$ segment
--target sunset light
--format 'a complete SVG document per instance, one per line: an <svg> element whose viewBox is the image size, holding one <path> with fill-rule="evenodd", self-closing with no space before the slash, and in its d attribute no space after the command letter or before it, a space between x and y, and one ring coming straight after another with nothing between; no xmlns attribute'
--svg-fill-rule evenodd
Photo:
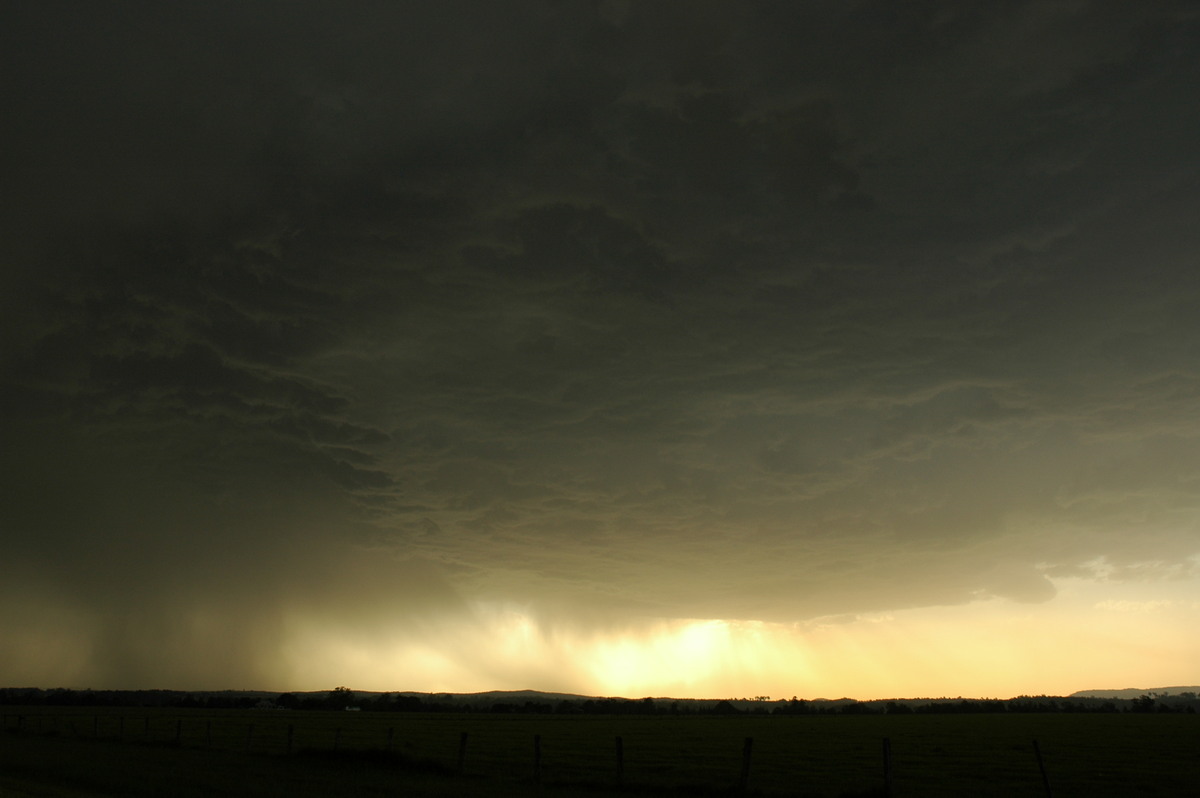
<svg viewBox="0 0 1200 798"><path fill-rule="evenodd" d="M1200 684L1200 16L1189 2L573 2L449 0L421 3L69 3L28 1L0 9L4 45L0 287L0 688L449 694L515 691L638 699L883 699L1041 695Z"/></svg>

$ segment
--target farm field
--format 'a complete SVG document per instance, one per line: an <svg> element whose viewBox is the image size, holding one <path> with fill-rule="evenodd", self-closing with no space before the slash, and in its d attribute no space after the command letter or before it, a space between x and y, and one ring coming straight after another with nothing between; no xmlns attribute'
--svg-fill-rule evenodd
<svg viewBox="0 0 1200 798"><path fill-rule="evenodd" d="M0 740L0 795L85 796L336 796L713 795L737 793L744 783L747 794L767 796L864 796L885 794L884 738L889 744L893 796L1039 796L1047 794L1032 743L1037 739L1054 796L1178 796L1200 792L1200 716L1189 714L1021 714L802 716L630 716L263 711L247 710L161 710L4 707ZM747 770L746 738L752 739ZM617 737L623 754L618 766Z"/></svg>

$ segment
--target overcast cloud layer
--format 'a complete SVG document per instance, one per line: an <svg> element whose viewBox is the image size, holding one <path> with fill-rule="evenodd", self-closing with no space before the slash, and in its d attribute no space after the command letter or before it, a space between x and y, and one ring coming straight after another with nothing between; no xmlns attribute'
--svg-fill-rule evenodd
<svg viewBox="0 0 1200 798"><path fill-rule="evenodd" d="M1116 581L1196 579L1200 550L1200 102L1200 18L1189 2L439 3L8 3L0 19L2 140L0 352L3 580L0 599L0 681L38 681L37 668L60 656L79 657L78 684L252 687L268 682L298 618L360 638L486 625L480 606L519 606L548 626L595 629L661 619L710 618L788 622L981 601L1050 602L1059 577Z"/></svg>

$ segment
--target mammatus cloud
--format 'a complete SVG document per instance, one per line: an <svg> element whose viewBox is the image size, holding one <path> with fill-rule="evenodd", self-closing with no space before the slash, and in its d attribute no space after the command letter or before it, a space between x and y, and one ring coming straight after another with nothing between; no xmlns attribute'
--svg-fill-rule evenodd
<svg viewBox="0 0 1200 798"><path fill-rule="evenodd" d="M684 691L785 676L790 663L811 663L810 678L835 678L839 658L908 638L940 652L934 620L961 631L975 611L1014 649L1000 658L1032 680L1043 655L1014 641L1023 616L1040 632L1115 606L1161 607L1165 631L1195 609L1154 593L1164 584L1194 584L1198 534L1196 269L1195 16L1184 5L1026 4L987 12L943 4L901 11L871 1L832 9L774 4L529 4L509 6L162 8L111 21L93 9L8 11L11 189L3 199L3 477L11 495L0 511L6 560L20 576L5 589L6 673L82 684L208 686L282 681L300 689L365 673L382 688L645 686L632 673L677 671L680 658L708 657L708 676L669 683ZM1075 602L1079 581L1133 594ZM1163 682L1191 680L1175 671L1188 652L1162 654Z"/></svg>

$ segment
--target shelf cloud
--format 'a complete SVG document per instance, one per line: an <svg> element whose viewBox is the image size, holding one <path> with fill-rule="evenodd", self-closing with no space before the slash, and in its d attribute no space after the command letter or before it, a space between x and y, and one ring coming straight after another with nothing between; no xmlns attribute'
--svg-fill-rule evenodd
<svg viewBox="0 0 1200 798"><path fill-rule="evenodd" d="M631 690L911 692L925 686L904 673L839 682L836 667L854 648L830 634L859 635L864 658L889 649L878 627L942 617L939 641L996 612L1014 661L1035 662L1022 627L1074 635L1101 615L1152 613L1161 635L1185 637L1198 609L1179 597L1200 581L1200 323L1200 226L1197 14L1187 3L1021 3L985 9L938 2L901 7L864 3L293 3L136 5L119 15L93 4L43 3L4 10L5 182L0 215L0 428L3 476L0 682L108 686L360 688ZM1001 678L978 661L962 692L1072 690L1097 686L1087 644L1045 685ZM1130 683L1193 682L1194 643L1102 675ZM608 680L587 663L624 645L643 681ZM702 638L707 681L665 680Z"/></svg>

